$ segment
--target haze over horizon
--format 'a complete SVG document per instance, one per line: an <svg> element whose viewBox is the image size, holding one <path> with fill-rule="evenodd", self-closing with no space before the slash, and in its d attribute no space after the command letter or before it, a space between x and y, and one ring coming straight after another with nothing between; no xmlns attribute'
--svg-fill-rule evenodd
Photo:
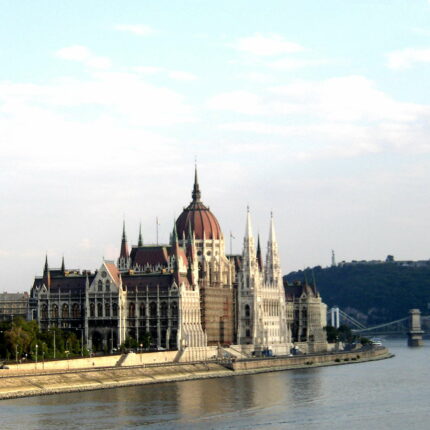
<svg viewBox="0 0 430 430"><path fill-rule="evenodd" d="M35 275L41 275L46 251L51 267L60 267L62 254L68 268L97 269L104 258L117 259L124 217L130 246L136 243L140 221L145 243L155 243L155 220L158 216L160 242L167 242L175 219L190 201L196 156L203 202L211 208L223 230L228 253L230 230L234 236L233 253L241 253L247 205L251 208L255 237L259 232L264 245L267 240L271 210L274 214L283 272L330 263L331 249L335 250L337 260L383 259L390 253L397 259L430 259L429 212L430 96L427 83L430 70L430 1L298 1L189 1L121 2L102 1L59 3L48 0L28 3L2 2L0 37L0 264L2 291L29 291Z"/></svg>

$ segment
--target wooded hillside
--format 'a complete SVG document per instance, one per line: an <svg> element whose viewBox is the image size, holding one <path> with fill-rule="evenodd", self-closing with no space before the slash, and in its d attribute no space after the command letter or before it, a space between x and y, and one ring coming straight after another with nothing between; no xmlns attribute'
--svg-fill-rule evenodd
<svg viewBox="0 0 430 430"><path fill-rule="evenodd" d="M430 266L420 267L406 267L391 263L381 263L379 264L348 264L341 266L322 268L318 266L311 269L306 269L306 277L308 282L312 282L312 271L313 271L318 289L324 301L329 307L337 305L343 310L368 324L390 321L407 316L409 309L418 307L422 313L428 314L430 301ZM290 273L283 278L290 282L294 280L305 280L304 270Z"/></svg>

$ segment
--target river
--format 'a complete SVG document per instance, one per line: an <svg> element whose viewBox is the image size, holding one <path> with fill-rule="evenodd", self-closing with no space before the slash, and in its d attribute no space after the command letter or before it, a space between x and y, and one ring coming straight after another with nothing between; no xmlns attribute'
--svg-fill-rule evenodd
<svg viewBox="0 0 430 430"><path fill-rule="evenodd" d="M406 339L384 342L397 357L388 360L312 369L286 371L252 375L134 387L0 401L0 430L15 429L184 429L256 429L260 430L297 429L393 429L428 430L430 426L430 341L422 348L406 348Z"/></svg>

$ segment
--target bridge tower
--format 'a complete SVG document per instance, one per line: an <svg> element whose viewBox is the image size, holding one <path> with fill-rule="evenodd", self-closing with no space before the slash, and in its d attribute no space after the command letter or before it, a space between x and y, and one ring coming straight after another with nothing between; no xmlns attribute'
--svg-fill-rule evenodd
<svg viewBox="0 0 430 430"><path fill-rule="evenodd" d="M421 314L419 309L411 309L409 312L409 320L408 343L408 347L414 347L423 346L423 331L421 327Z"/></svg>
<svg viewBox="0 0 430 430"><path fill-rule="evenodd" d="M332 326L336 328L339 328L340 324L340 312L339 307L335 306L330 309L330 321Z"/></svg>

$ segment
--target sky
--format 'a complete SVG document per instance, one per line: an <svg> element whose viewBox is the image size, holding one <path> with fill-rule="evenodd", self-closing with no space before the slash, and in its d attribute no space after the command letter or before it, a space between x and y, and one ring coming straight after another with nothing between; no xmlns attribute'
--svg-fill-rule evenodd
<svg viewBox="0 0 430 430"><path fill-rule="evenodd" d="M384 259L390 253L397 259L429 259L430 115L430 0L307 0L297 1L207 0L65 1L0 0L0 275L2 291L29 291L35 275L41 275L46 252L51 267L60 267L62 255L68 268L95 269L106 259L118 258L123 218L130 244L136 244L140 222L145 244L155 243L158 216L160 242L167 242L175 219L190 201L196 159L203 199L220 222L229 252L231 231L233 253L241 253L247 205L251 212L255 234L266 244L271 210L274 214L283 272L330 263L332 248L338 260Z"/></svg>

